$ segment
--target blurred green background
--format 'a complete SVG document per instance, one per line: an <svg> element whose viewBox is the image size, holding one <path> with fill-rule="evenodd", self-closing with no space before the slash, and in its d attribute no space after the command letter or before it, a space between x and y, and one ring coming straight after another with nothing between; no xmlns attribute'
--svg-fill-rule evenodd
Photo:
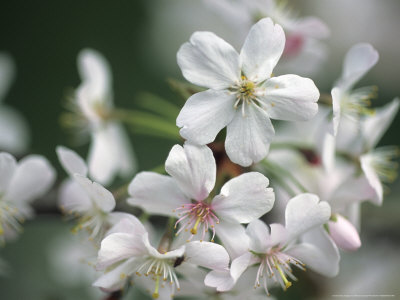
<svg viewBox="0 0 400 300"><path fill-rule="evenodd" d="M181 106L183 102L170 90L165 79L169 77L182 78L176 62L176 53L179 47L195 30L212 30L229 41L233 34L228 25L213 12L207 9L200 0L122 0L118 1L3 1L0 5L0 51L8 52L14 59L17 71L16 78L4 101L19 110L28 120L32 136L31 153L38 153L48 157L59 172L59 182L65 175L58 164L54 150L56 145L63 144L78 150L84 156L87 152L87 145L74 145L59 123L60 114L64 111L63 103L66 93L80 82L76 67L76 55L82 48L90 47L102 52L111 64L114 78L114 99L118 107L136 108L141 92L147 91L161 96ZM377 66L361 81L360 86L374 84L379 87L379 99L374 102L379 107L400 94L400 41L398 31L400 27L400 1L396 0L319 0L289 1L303 15L315 15L323 19L332 30L331 38L327 41L330 51L329 59L319 73L313 77L321 91L329 93L332 84L339 75L344 54L356 42L371 42L381 55ZM341 264L343 270L338 277L332 280L318 278L319 286L309 286L303 281L299 297L300 285L278 295L283 298L331 298L333 294L357 293L362 294L396 294L400 299L400 290L398 286L400 261L399 181L396 181L382 208L364 205L362 235L364 246L358 253L345 254ZM70 224L65 223L59 215L43 212L36 219L25 224L25 231L17 241L0 250L0 256L8 262L11 269L7 277L0 277L0 299L102 299L100 295L83 280L78 284L70 284L54 275L54 269L51 256L57 250L49 250L57 238L66 239L69 235ZM141 170L152 168L162 163L174 142L169 140L133 135L132 139ZM397 117L389 131L380 143L399 145L400 117ZM45 200L49 213L56 202L56 191Z"/></svg>

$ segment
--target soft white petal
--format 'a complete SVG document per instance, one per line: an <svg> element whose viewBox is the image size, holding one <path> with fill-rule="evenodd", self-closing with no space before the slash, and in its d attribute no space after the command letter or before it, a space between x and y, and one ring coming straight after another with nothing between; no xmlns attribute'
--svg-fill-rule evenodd
<svg viewBox="0 0 400 300"><path fill-rule="evenodd" d="M250 243L249 245L250 249L258 253L266 253L270 244L269 242L270 236L270 232L268 226L262 221L257 219L253 221L248 225L246 229L246 233L249 237L250 239Z"/></svg>
<svg viewBox="0 0 400 300"><path fill-rule="evenodd" d="M297 33L300 33L306 37L309 37L317 39L324 39L329 37L330 33L330 31L327 25L320 19L312 16L308 16L297 20L293 25L295 26L291 29Z"/></svg>
<svg viewBox="0 0 400 300"><path fill-rule="evenodd" d="M96 182L93 182L87 178L79 174L75 174L74 177L75 179L86 192L90 198L99 208L105 212L109 212L113 210L116 203L112 193Z"/></svg>
<svg viewBox="0 0 400 300"><path fill-rule="evenodd" d="M373 166L372 160L373 160L369 153L362 155L360 158L361 167L370 185L374 190L377 196L369 200L371 200L377 205L381 205L383 201L383 187L378 175L375 170Z"/></svg>
<svg viewBox="0 0 400 300"><path fill-rule="evenodd" d="M335 87L331 90L332 102L333 117L332 120L332 130L331 135L332 133L335 137L336 136L338 131L341 115L341 102L342 92L340 88Z"/></svg>
<svg viewBox="0 0 400 300"><path fill-rule="evenodd" d="M17 111L11 107L4 105L0 105L0 149L14 154L18 155L22 154L26 152L30 143L29 127L24 117Z"/></svg>
<svg viewBox="0 0 400 300"><path fill-rule="evenodd" d="M327 132L325 132L323 137L322 138L322 145L321 154L322 162L323 166L326 171L327 172L331 172L335 165L336 155L335 146L336 148L336 141L335 137L331 134Z"/></svg>
<svg viewBox="0 0 400 300"><path fill-rule="evenodd" d="M286 252L306 264L306 267L311 269L327 277L333 277L337 275L339 271L340 254L336 246L322 227L318 227L308 232L302 237L304 243L295 246L291 249L287 250Z"/></svg>
<svg viewBox="0 0 400 300"><path fill-rule="evenodd" d="M341 77L338 84L343 90L348 90L352 88L354 84L358 82L377 62L379 58L378 52L374 49L372 45L365 43L360 43L355 45L347 52L343 65L343 69Z"/></svg>
<svg viewBox="0 0 400 300"><path fill-rule="evenodd" d="M37 155L29 155L20 161L9 184L7 192L3 197L11 201L19 203L31 201L44 195L52 185L56 176L54 169L44 157Z"/></svg>
<svg viewBox="0 0 400 300"><path fill-rule="evenodd" d="M210 287L214 287L219 292L223 292L231 290L235 284L235 280L231 277L229 270L213 270L206 275L204 282L205 285Z"/></svg>
<svg viewBox="0 0 400 300"><path fill-rule="evenodd" d="M186 142L183 147L179 145L174 145L169 154L165 164L165 169L176 181L181 190L189 197L195 200L200 201L206 198L214 187L216 175L216 166L215 159L211 150L206 146L196 146Z"/></svg>
<svg viewBox="0 0 400 300"><path fill-rule="evenodd" d="M62 210L68 213L74 212L81 213L89 211L93 208L93 204L89 196L79 183L74 180L65 180L61 185L59 189L59 203Z"/></svg>
<svg viewBox="0 0 400 300"><path fill-rule="evenodd" d="M261 159L265 158L268 153L270 143L275 133L271 122L267 113L256 105L246 105L245 115L243 116L241 111L237 111L233 120L227 127L227 134L225 144L226 153L232 161L242 166L249 166L253 163L259 162Z"/></svg>
<svg viewBox="0 0 400 300"><path fill-rule="evenodd" d="M15 72L15 67L14 63L12 59L8 54L1 52L0 55L0 104L4 98L5 95L8 91L9 87L11 83L14 78Z"/></svg>
<svg viewBox="0 0 400 300"><path fill-rule="evenodd" d="M15 159L11 154L3 152L1 152L0 155L0 195L3 195L6 191L10 183L14 173L17 167L17 163Z"/></svg>
<svg viewBox="0 0 400 300"><path fill-rule="evenodd" d="M103 290L111 292L119 290L123 288L126 282L126 278L131 275L134 271L142 262L142 260L135 258L131 258L110 271L106 272L106 273L98 278L92 285L98 287Z"/></svg>
<svg viewBox="0 0 400 300"><path fill-rule="evenodd" d="M171 216L175 215L174 210L184 204L190 203L190 200L181 191L175 180L168 176L159 174L152 172L142 172L137 174L130 184L128 188L129 195L131 196L127 201L127 203L134 206L138 206L150 214L158 214L167 216Z"/></svg>
<svg viewBox="0 0 400 300"><path fill-rule="evenodd" d="M215 197L212 202L212 206L218 217L223 220L230 222L248 223L260 217L272 209L275 200L275 196L272 188L268 188L269 182L268 178L257 172L249 172L236 177L230 180L222 187L220 195Z"/></svg>
<svg viewBox="0 0 400 300"><path fill-rule="evenodd" d="M270 77L273 70L283 52L285 43L285 36L282 27L276 23L275 26L270 18L266 18L261 20L252 26L243 46L240 55L242 66L242 70L245 76L249 79L256 82L261 82Z"/></svg>
<svg viewBox="0 0 400 300"><path fill-rule="evenodd" d="M218 244L210 242L206 242L194 241L186 244L185 258L185 262L197 265L207 268L211 269L222 270L228 269L230 259L228 254L224 247Z"/></svg>
<svg viewBox="0 0 400 300"><path fill-rule="evenodd" d="M306 194L301 194L293 198L288 202L285 213L286 228L288 231L290 236L289 239L292 239L296 237L317 226L319 226L327 222L331 215L331 208L327 202L320 202L317 195L305 193Z"/></svg>
<svg viewBox="0 0 400 300"><path fill-rule="evenodd" d="M362 131L367 148L370 149L374 148L378 143L389 127L393 121L399 109L400 103L399 98L395 98L394 100L387 104L383 107L377 108L372 116L368 116L361 124Z"/></svg>
<svg viewBox="0 0 400 300"><path fill-rule="evenodd" d="M161 253L155 248L151 245L149 240L148 233L146 233L142 235L142 240L148 254L149 255L155 258L162 259L175 259L181 257L185 254L185 246L187 245L182 246L177 249L172 250L167 252L163 252Z"/></svg>
<svg viewBox="0 0 400 300"><path fill-rule="evenodd" d="M146 233L147 231L144 226L140 221L138 218L133 215L125 213L124 212L119 222L118 222L107 232L107 236L113 233L122 233L133 234L142 235Z"/></svg>
<svg viewBox="0 0 400 300"><path fill-rule="evenodd" d="M110 67L108 63L104 57L98 51L91 49L84 49L79 53L78 58L78 69L84 85L90 88L90 98L86 100L93 104L94 101L98 101L102 102L106 99L110 91L111 82L112 82Z"/></svg>
<svg viewBox="0 0 400 300"><path fill-rule="evenodd" d="M235 49L229 44L211 32L195 32L191 37L189 42L182 45L177 54L177 60L184 77L189 81L197 85L215 89L224 89L231 86L240 79L239 56Z"/></svg>
<svg viewBox="0 0 400 300"><path fill-rule="evenodd" d="M98 258L96 268L99 269L104 269L113 264L124 259L135 257L140 257L146 254L147 250L143 242L143 236L140 234L114 233L109 235L102 240L99 252L98 253Z"/></svg>
<svg viewBox="0 0 400 300"><path fill-rule="evenodd" d="M284 76L274 77L266 81L263 86L265 89L265 93L260 98L267 106L267 112L271 119L275 119L293 121L304 121L309 120L317 114L318 108L317 102L320 96L319 91L311 79L302 77L295 75L282 75Z"/></svg>
<svg viewBox="0 0 400 300"><path fill-rule="evenodd" d="M56 151L59 160L61 164L68 174L72 177L75 173L79 174L83 176L87 176L87 168L86 164L82 158L74 151L66 147L62 146L57 146Z"/></svg>
<svg viewBox="0 0 400 300"><path fill-rule="evenodd" d="M215 226L216 234L229 254L229 256L233 259L239 256L248 251L249 247L249 240L243 225L236 223L231 223L220 220L220 223Z"/></svg>
<svg viewBox="0 0 400 300"><path fill-rule="evenodd" d="M219 131L222 129L233 119L235 110L234 107L235 99L235 95L225 90L218 91L216 90L208 90L206 91L197 93L190 97L185 104L177 118L177 126L181 128L180 131L181 136L189 141L200 145L204 145L213 142Z"/></svg>

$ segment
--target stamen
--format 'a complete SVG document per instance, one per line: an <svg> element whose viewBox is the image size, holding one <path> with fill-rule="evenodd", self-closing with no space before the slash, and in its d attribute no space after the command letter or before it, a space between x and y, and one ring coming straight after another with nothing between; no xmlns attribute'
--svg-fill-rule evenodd
<svg viewBox="0 0 400 300"><path fill-rule="evenodd" d="M158 275L156 275L156 281L154 293L152 295L153 298L155 299L159 298L159 286L160 276Z"/></svg>

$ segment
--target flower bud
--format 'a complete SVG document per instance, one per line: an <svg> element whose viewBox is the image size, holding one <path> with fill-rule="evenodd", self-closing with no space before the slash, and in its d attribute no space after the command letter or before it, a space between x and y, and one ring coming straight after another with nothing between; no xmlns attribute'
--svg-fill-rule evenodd
<svg viewBox="0 0 400 300"><path fill-rule="evenodd" d="M328 222L329 232L331 237L339 248L343 250L350 251L356 251L361 245L361 241L358 233L356 229L353 224L346 219L340 215L336 214L335 219Z"/></svg>

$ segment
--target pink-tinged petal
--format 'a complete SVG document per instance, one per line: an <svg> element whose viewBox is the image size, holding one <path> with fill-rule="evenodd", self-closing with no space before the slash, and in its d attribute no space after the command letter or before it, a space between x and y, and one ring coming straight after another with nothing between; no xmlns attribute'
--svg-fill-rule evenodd
<svg viewBox="0 0 400 300"><path fill-rule="evenodd" d="M114 197L112 193L96 182L93 182L87 178L76 173L74 176L75 179L90 198L96 206L105 212L111 212L114 208L116 203Z"/></svg>
<svg viewBox="0 0 400 300"><path fill-rule="evenodd" d="M191 202L181 191L175 180L169 176L159 174L152 172L142 172L137 174L130 184L128 188L129 195L131 196L127 201L128 204L139 207L151 214L156 214L168 216L175 216L174 210L178 207Z"/></svg>
<svg viewBox="0 0 400 300"><path fill-rule="evenodd" d="M115 233L109 235L102 240L99 252L98 253L98 258L96 268L100 270L106 268L119 261L129 258L136 257L140 257L147 254L147 250L143 242L143 236L139 234Z"/></svg>
<svg viewBox="0 0 400 300"><path fill-rule="evenodd" d="M286 207L285 215L286 227L289 235L289 239L293 239L315 227L320 226L328 221L331 215L331 208L327 202L320 202L318 196L313 194L305 193L297 196L291 199L288 203Z"/></svg>
<svg viewBox="0 0 400 300"><path fill-rule="evenodd" d="M46 158L38 155L30 155L19 161L18 165L10 182L9 183L7 191L4 198L15 203L25 203L31 201L44 195L49 189L52 186L56 176L55 171Z"/></svg>
<svg viewBox="0 0 400 300"><path fill-rule="evenodd" d="M374 148L378 143L389 127L397 114L400 104L399 98L395 98L395 99L381 108L377 108L372 116L368 116L361 124L362 132L365 140L366 146L370 149Z"/></svg>
<svg viewBox="0 0 400 300"><path fill-rule="evenodd" d="M320 96L319 91L311 79L302 77L295 75L282 75L284 76L274 77L266 81L263 86L265 89L264 95L260 96L260 100L265 103L268 115L273 119L293 121L304 121L309 120L317 114L318 108L317 102Z"/></svg>
<svg viewBox="0 0 400 300"><path fill-rule="evenodd" d="M270 231L267 225L262 221L257 219L248 224L247 228L246 229L246 233L249 237L250 241L249 246L249 248L257 253L266 253L267 250L270 245Z"/></svg>
<svg viewBox="0 0 400 300"><path fill-rule="evenodd" d="M309 37L317 39L323 39L328 38L330 34L330 30L326 24L320 19L312 16L308 16L297 20L294 24L293 28L290 29L294 31L294 32L299 33L306 37Z"/></svg>
<svg viewBox="0 0 400 300"><path fill-rule="evenodd" d="M17 167L17 163L14 157L10 154L1 151L0 156L0 194L3 195L6 191L10 183L14 173Z"/></svg>
<svg viewBox="0 0 400 300"><path fill-rule="evenodd" d="M257 163L268 155L269 145L275 133L273 126L267 113L261 108L255 105L249 105L245 107L245 115L243 115L241 111L237 111L233 120L227 127L227 134L225 144L226 153L233 162L243 166L249 166L253 163Z"/></svg>
<svg viewBox="0 0 400 300"><path fill-rule="evenodd" d="M343 65L343 70L340 81L336 84L344 90L349 90L376 64L379 58L378 52L374 49L372 45L365 43L361 43L354 45L347 53Z"/></svg>
<svg viewBox="0 0 400 300"><path fill-rule="evenodd" d="M119 222L115 223L115 225L107 232L107 236L113 233L122 233L133 234L142 235L146 233L148 233L147 232L144 226L137 217L134 216L130 214L124 213L118 213L122 215L117 218L121 218Z"/></svg>
<svg viewBox="0 0 400 300"><path fill-rule="evenodd" d="M67 173L72 177L75 173L79 174L83 176L87 176L88 169L87 168L86 164L82 158L74 151L66 147L62 146L57 146L56 151L59 160L61 164Z"/></svg>
<svg viewBox="0 0 400 300"><path fill-rule="evenodd" d="M371 155L368 153L363 155L360 158L361 167L367 179L370 186L374 189L376 195L377 196L370 199L373 203L377 205L381 205L383 201L383 187L378 175L375 170L372 163L373 159Z"/></svg>
<svg viewBox="0 0 400 300"><path fill-rule="evenodd" d="M353 224L352 224L346 219L340 215L336 214L336 221L329 221L328 224L329 230L329 234L338 247L343 250L350 251L356 251L361 246L361 242L360 237L356 229Z"/></svg>
<svg viewBox="0 0 400 300"><path fill-rule="evenodd" d="M246 233L244 226L240 224L236 223L231 223L220 220L220 223L215 226L216 234L229 254L229 256L233 259L241 255L249 250L249 239Z"/></svg>
<svg viewBox="0 0 400 300"><path fill-rule="evenodd" d="M340 88L334 87L331 92L332 100L333 117L332 120L332 127L331 134L336 137L338 130L341 117L341 102L342 92Z"/></svg>
<svg viewBox="0 0 400 300"><path fill-rule="evenodd" d="M207 268L217 270L224 270L228 269L230 259L228 254L224 247L218 244L210 242L206 242L194 241L186 244L185 258L185 262L201 266Z"/></svg>
<svg viewBox="0 0 400 300"><path fill-rule="evenodd" d="M215 197L212 202L212 208L220 219L230 222L248 223L260 217L272 209L275 200L275 196L272 188L268 188L269 182L268 178L257 172L250 172L241 175L230 180L222 187L220 195Z"/></svg>
<svg viewBox="0 0 400 300"><path fill-rule="evenodd" d="M285 36L282 27L277 24L274 25L273 21L269 18L264 18L252 26L243 46L240 54L240 58L242 63L242 70L245 76L249 79L256 82L261 82L270 77L274 67L275 67L283 52L285 44Z"/></svg>
<svg viewBox="0 0 400 300"><path fill-rule="evenodd" d="M189 42L182 45L177 54L177 60L184 77L189 81L197 85L217 90L228 88L240 79L239 56L235 49L229 44L211 32L195 32L191 37Z"/></svg>
<svg viewBox="0 0 400 300"><path fill-rule="evenodd" d="M305 267L311 269L318 273L328 277L333 277L337 275L339 271L340 254L336 246L327 233L322 227L320 227L309 231L302 237L303 243L296 245L292 248L285 251L288 254L299 260L307 266Z"/></svg>
<svg viewBox="0 0 400 300"><path fill-rule="evenodd" d="M124 286L126 282L127 277L131 275L134 271L143 261L139 259L135 258L131 258L119 265L115 268L101 276L93 283L93 286L99 287L104 291L111 292L121 290Z"/></svg>
<svg viewBox="0 0 400 300"><path fill-rule="evenodd" d="M89 97L85 97L85 101L86 101L91 105L98 101L102 102L107 100L110 92L110 88L112 81L110 67L108 63L101 53L95 50L91 49L84 49L79 53L78 58L78 69L83 82L81 87L85 86L85 88L89 89L90 93Z"/></svg>
<svg viewBox="0 0 400 300"><path fill-rule="evenodd" d="M65 180L61 185L59 189L59 204L62 210L66 212L66 213L70 213L74 212L81 213L87 212L93 208L93 204L89 196L79 183L74 180Z"/></svg>
<svg viewBox="0 0 400 300"><path fill-rule="evenodd" d="M181 128L180 131L181 136L189 141L200 145L204 145L213 142L217 134L221 130L233 119L235 111L234 107L235 99L235 95L226 90L217 91L215 90L208 90L203 92L197 93L190 97L185 104L177 118L177 126Z"/></svg>
<svg viewBox="0 0 400 300"><path fill-rule="evenodd" d="M183 147L179 145L175 145L171 150L165 164L165 169L176 181L179 187L189 198L200 201L206 198L214 187L216 175L216 166L215 159L211 150L206 146L196 146L186 142Z"/></svg>

